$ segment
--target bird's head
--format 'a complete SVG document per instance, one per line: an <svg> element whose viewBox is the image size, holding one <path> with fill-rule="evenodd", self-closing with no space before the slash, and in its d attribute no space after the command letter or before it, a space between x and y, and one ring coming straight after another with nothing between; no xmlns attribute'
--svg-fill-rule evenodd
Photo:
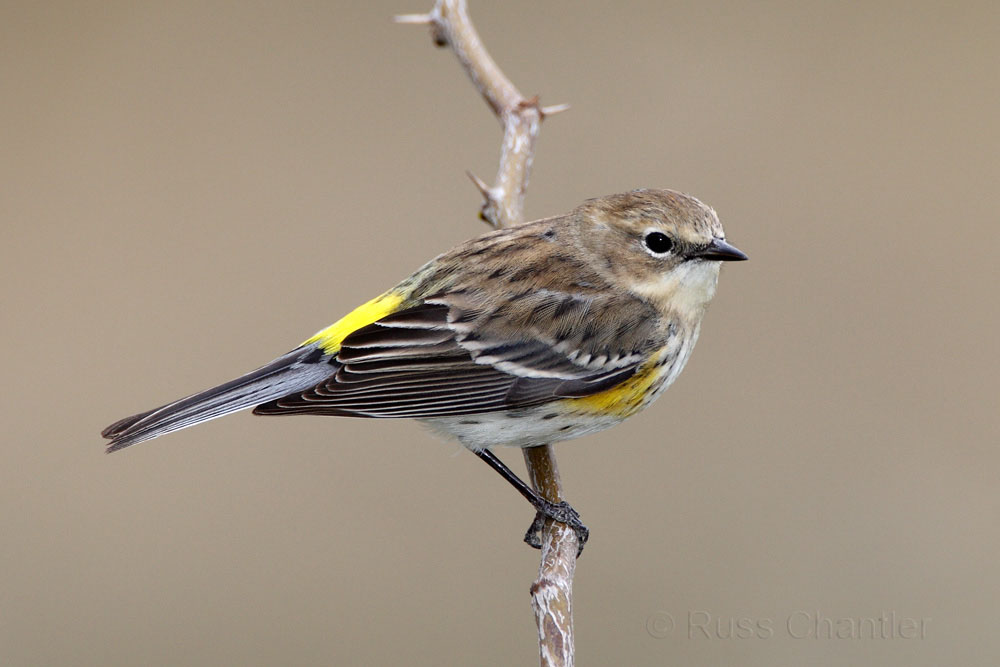
<svg viewBox="0 0 1000 667"><path fill-rule="evenodd" d="M670 190L644 189L589 200L574 211L580 243L590 254L595 267L613 277L614 282L668 310L699 318L714 295L721 262L747 260L747 255L725 241L724 231L715 211L694 197Z"/></svg>

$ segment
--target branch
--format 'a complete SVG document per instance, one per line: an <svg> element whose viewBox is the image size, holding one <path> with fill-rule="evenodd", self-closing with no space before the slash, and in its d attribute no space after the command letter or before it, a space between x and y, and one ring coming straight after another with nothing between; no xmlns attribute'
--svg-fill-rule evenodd
<svg viewBox="0 0 1000 667"><path fill-rule="evenodd" d="M568 106L541 107L537 96L526 99L500 69L484 47L467 13L465 0L438 0L429 14L396 16L396 22L429 25L434 43L442 48L449 45L470 78L502 125L504 133L502 142L500 163L495 183L491 186L471 174L471 179L484 197L481 217L496 228L508 227L524 222L524 199L541 121L547 116L566 110ZM572 665L574 661L572 587L578 544L575 532L567 526L548 520L545 525L539 573L530 590L538 630L541 665ZM530 481L541 495L553 502L563 501L562 488L552 446L546 445L523 450Z"/></svg>
<svg viewBox="0 0 1000 667"><path fill-rule="evenodd" d="M430 26L434 43L440 47L450 46L468 75L504 128L500 164L495 183L492 187L473 177L485 200L482 214L484 219L495 227L507 227L523 222L524 199L540 123L545 117L567 110L569 105L540 106L538 97L526 98L502 72L484 47L468 15L465 0L438 0L429 14L403 15L394 18L398 23L423 24Z"/></svg>

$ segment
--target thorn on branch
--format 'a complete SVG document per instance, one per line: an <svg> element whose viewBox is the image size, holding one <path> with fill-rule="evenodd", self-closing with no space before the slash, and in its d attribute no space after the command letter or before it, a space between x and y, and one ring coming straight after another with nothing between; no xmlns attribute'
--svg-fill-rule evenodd
<svg viewBox="0 0 1000 667"><path fill-rule="evenodd" d="M481 179L470 171L466 170L466 174L476 187L484 198L485 199L489 200L491 196L491 188Z"/></svg>
<svg viewBox="0 0 1000 667"><path fill-rule="evenodd" d="M496 208L500 193L498 188L488 186L484 181L467 169L465 173L473 183L484 199L480 212L479 218L494 228L497 228L496 217Z"/></svg>
<svg viewBox="0 0 1000 667"><path fill-rule="evenodd" d="M440 14L437 5L431 13L423 14L412 14L398 15L394 16L394 22L401 24L429 25L432 39L436 47L444 47L448 46L448 39L440 18Z"/></svg>
<svg viewBox="0 0 1000 667"><path fill-rule="evenodd" d="M570 104L561 104L546 106L544 107L540 105L539 95L535 94L532 98L522 99L516 104L515 109L519 111L530 109L536 110L543 121L546 117L567 111L570 107Z"/></svg>
<svg viewBox="0 0 1000 667"><path fill-rule="evenodd" d="M571 106L565 103L563 104L553 105L540 108L540 112L543 119L550 116L569 110Z"/></svg>
<svg viewBox="0 0 1000 667"><path fill-rule="evenodd" d="M428 25L434 23L434 17L430 14L406 14L402 15L395 15L393 18L394 22L400 24L419 24Z"/></svg>

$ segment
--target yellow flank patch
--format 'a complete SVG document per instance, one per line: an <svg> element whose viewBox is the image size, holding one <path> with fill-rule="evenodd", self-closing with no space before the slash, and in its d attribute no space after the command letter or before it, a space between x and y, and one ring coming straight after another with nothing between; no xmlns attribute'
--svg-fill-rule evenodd
<svg viewBox="0 0 1000 667"><path fill-rule="evenodd" d="M404 294L397 292L389 291L358 307L333 324L323 329L304 342L303 346L317 342L326 353L333 354L338 351L343 340L351 333L388 315L397 310L400 305L404 300Z"/></svg>
<svg viewBox="0 0 1000 667"><path fill-rule="evenodd" d="M634 375L619 385L595 394L581 398L565 399L563 405L569 409L591 414L612 416L624 418L634 415L646 404L653 389L654 384L664 371L664 367L657 364L656 357L638 369Z"/></svg>

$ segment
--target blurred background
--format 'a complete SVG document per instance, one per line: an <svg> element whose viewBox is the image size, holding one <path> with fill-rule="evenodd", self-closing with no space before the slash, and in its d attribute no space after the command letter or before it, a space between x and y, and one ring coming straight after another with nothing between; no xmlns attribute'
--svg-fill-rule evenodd
<svg viewBox="0 0 1000 667"><path fill-rule="evenodd" d="M535 664L537 649L528 593L539 559L520 539L533 514L527 504L480 461L410 422L232 416L106 457L98 431L114 420L232 378L273 358L447 248L485 230L466 168L491 182L499 153L500 128L447 50L433 49L426 28L392 24L392 14L427 11L432 0L389 2L8 2L0 11L0 256L4 430L0 474L0 658L8 665ZM527 205L529 218L562 213L589 197L650 185L689 191L717 208L729 236L753 261L725 267L696 352L682 377L659 403L622 427L557 447L568 496L593 531L576 576L577 650L581 663L645 665L996 665L1000 530L997 252L1000 199L1000 8L993 2L637 2L521 1L471 3L470 12L494 57L525 94L573 107L543 124ZM520 452L499 452L520 472Z"/></svg>

